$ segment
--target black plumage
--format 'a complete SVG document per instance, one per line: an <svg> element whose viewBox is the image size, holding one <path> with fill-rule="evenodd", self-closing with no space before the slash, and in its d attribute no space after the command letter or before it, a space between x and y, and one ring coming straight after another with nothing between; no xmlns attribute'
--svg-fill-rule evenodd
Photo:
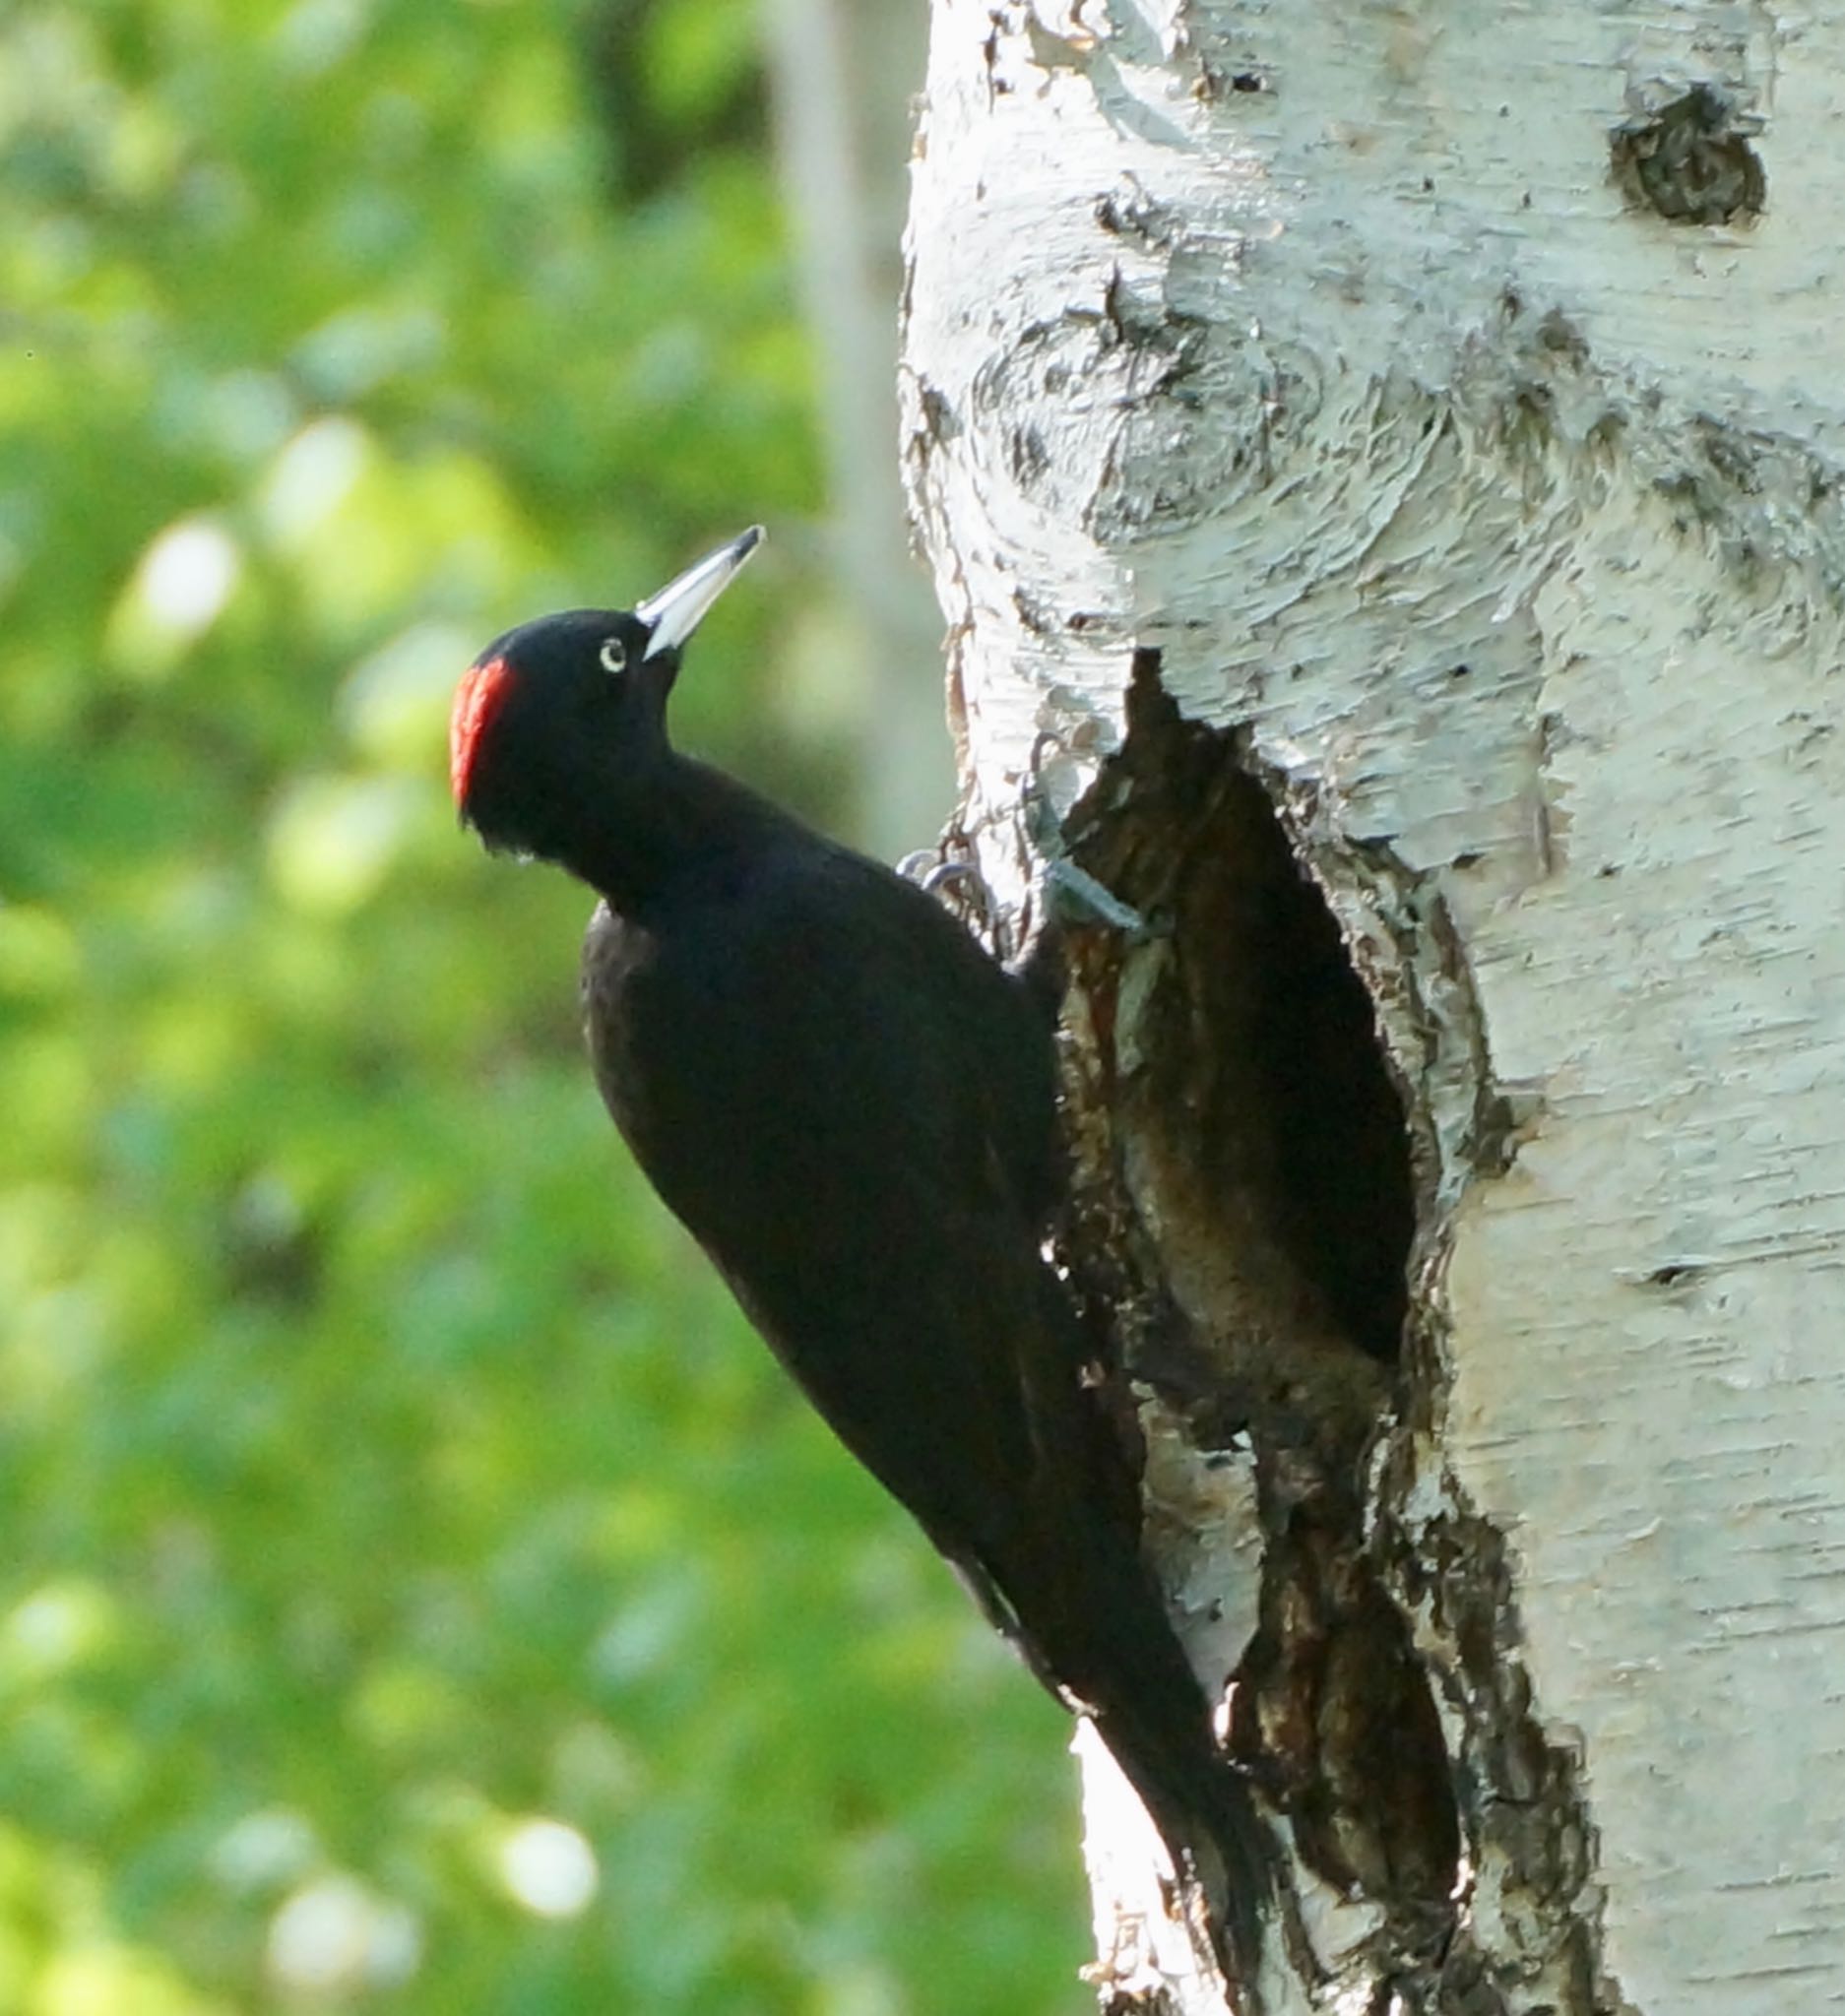
<svg viewBox="0 0 1845 2016"><path fill-rule="evenodd" d="M753 1324L855 1456L909 1509L1049 1686L1097 1725L1182 1863L1216 1850L1237 1946L1247 1964L1268 1868L1245 1786L1216 1751L1205 1702L1138 1552L1136 1489L1084 1373L1081 1327L1041 1244L1060 1187L1053 1033L1041 1002L922 890L668 745L665 710L685 638L757 540L753 532L711 556L635 612L572 611L511 631L482 654L457 695L452 751L457 802L486 843L556 860L602 896L584 949L584 1007L596 1077L610 1113L660 1195L713 1259Z"/></svg>

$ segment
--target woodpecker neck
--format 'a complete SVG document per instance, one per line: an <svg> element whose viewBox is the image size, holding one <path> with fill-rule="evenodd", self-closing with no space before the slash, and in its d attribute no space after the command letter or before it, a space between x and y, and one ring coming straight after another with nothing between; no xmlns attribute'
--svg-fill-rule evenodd
<svg viewBox="0 0 1845 2016"><path fill-rule="evenodd" d="M724 773L668 750L643 779L618 790L584 795L582 823L557 855L562 865L598 892L618 915L642 920L675 892L699 880L733 872L775 845L804 831L793 818Z"/></svg>

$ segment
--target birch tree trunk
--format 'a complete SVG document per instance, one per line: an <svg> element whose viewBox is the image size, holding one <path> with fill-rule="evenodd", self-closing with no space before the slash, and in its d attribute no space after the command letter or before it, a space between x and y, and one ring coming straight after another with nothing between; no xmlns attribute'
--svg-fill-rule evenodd
<svg viewBox="0 0 1845 2016"><path fill-rule="evenodd" d="M1146 917L1147 932L1078 931L1067 1013L1080 1186L1066 1252L1078 1282L1113 1307L1149 1436L1149 1538L1207 1678L1234 1671L1230 1739L1263 1793L1292 1879L1261 1982L1228 1992L1163 1909L1152 1849L1091 1773L1104 2006L1772 2016L1845 2006L1845 739L1841 735L1845 12L1625 4L1234 7L1211 0L937 0L910 225L904 376L906 473L947 619L971 848L1015 914L1042 901L1045 848L1059 846Z"/></svg>

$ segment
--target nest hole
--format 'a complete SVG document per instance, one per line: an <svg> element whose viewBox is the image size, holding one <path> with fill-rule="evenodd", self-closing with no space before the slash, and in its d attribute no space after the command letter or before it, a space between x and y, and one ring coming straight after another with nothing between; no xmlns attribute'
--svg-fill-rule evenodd
<svg viewBox="0 0 1845 2016"><path fill-rule="evenodd" d="M1157 1197L1164 1257L1181 1273L1188 1257L1223 1324L1274 1338L1331 1334L1385 1364L1398 1358L1408 1306L1407 1269L1416 1218L1408 1133L1371 1002L1323 892L1303 866L1268 791L1250 771L1239 734L1185 721L1159 683L1157 652L1136 654L1125 742L1070 824L1076 857L1149 922L1148 982L1124 980L1116 1018L1123 1114Z"/></svg>

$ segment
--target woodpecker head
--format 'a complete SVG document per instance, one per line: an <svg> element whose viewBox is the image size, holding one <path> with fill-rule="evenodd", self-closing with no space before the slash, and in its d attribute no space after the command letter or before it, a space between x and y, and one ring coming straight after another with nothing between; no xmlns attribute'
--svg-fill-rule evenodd
<svg viewBox="0 0 1845 2016"><path fill-rule="evenodd" d="M452 790L463 821L477 830L487 847L566 859L597 795L629 789L659 764L667 749L665 710L685 642L764 536L755 526L695 564L632 611L581 609L544 616L506 633L484 650L463 677L452 707L450 740Z"/></svg>

